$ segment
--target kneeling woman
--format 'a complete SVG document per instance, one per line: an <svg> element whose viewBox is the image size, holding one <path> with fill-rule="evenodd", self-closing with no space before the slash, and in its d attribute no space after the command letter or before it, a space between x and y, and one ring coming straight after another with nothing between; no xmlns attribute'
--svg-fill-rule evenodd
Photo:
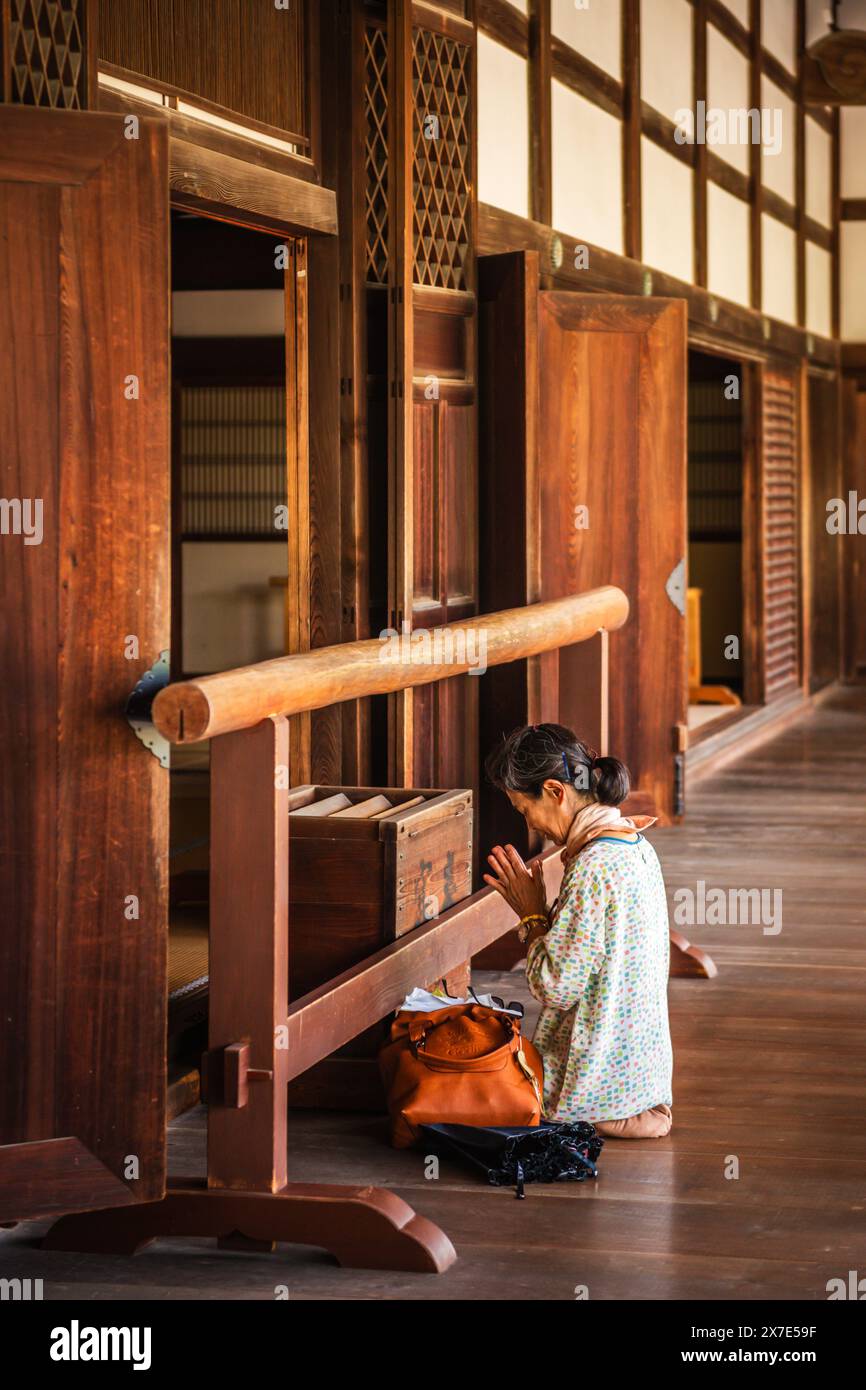
<svg viewBox="0 0 866 1390"><path fill-rule="evenodd" d="M526 973L530 991L543 1006L533 1039L545 1062L544 1115L551 1121L589 1120L603 1136L640 1139L666 1136L672 1126L672 1053L668 1017L669 924L664 881L655 851L639 831L654 823L654 817L623 818L618 808L629 792L628 771L615 757L597 757L566 728L552 723L517 729L487 758L486 773L523 815L530 829L563 846L564 875L557 901L548 910L540 863L528 870L514 846L496 847L488 859L493 871L484 880L499 891L520 918L519 933L528 946Z"/></svg>

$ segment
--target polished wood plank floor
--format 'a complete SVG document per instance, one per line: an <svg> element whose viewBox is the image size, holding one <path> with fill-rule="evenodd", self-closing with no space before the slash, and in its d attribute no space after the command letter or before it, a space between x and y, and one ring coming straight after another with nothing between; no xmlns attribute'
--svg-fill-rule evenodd
<svg viewBox="0 0 866 1390"><path fill-rule="evenodd" d="M0 1273L45 1278L45 1297L181 1299L271 1299L277 1284L287 1284L293 1299L566 1299L586 1285L591 1299L825 1299L827 1279L866 1272L866 1023L866 690L839 691L785 732L689 792L687 822L651 835L664 865L672 907L676 889L697 887L782 889L782 931L770 936L758 925L687 925L685 934L711 951L720 969L716 981L673 980L670 1012L675 1046L674 1130L666 1141L607 1143L595 1185L529 1188L526 1201L481 1185L459 1167L444 1163L438 1181L425 1180L421 1154L391 1151L378 1117L292 1112L289 1175L295 1180L372 1183L391 1187L450 1234L461 1258L444 1277L341 1270L322 1251L282 1246L277 1256L220 1254L206 1241L160 1242L134 1259L41 1253L32 1244L45 1222L0 1233ZM170 1160L173 1171L205 1171L205 1113L198 1108L171 1126ZM479 976L475 985L525 999L537 1011L520 974Z"/></svg>

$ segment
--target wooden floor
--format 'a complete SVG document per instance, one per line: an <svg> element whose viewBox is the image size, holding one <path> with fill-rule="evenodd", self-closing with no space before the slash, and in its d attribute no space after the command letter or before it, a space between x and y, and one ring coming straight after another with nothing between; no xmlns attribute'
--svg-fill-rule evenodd
<svg viewBox="0 0 866 1390"><path fill-rule="evenodd" d="M458 1263L442 1277L341 1270L321 1251L285 1246L276 1256L219 1254L207 1241L160 1242L133 1259L40 1253L33 1242L46 1222L0 1233L0 1275L44 1277L46 1298L272 1299L275 1285L287 1283L292 1299L574 1299L576 1286L587 1285L590 1299L826 1299L826 1280L866 1270L866 757L866 690L836 693L770 742L690 792L686 823L651 835L661 857L671 897L678 887L782 889L782 931L768 936L759 925L686 926L686 936L709 948L719 967L718 979L671 982L671 1012L675 1054L673 1133L666 1141L607 1143L597 1185L529 1187L527 1200L481 1185L459 1168L444 1163L439 1181L425 1181L421 1155L390 1150L377 1117L293 1112L290 1121L290 1179L387 1185L447 1231L458 1250ZM198 1108L171 1126L170 1163L174 1171L204 1171L205 1113ZM476 981L532 1003L519 973ZM740 1177L727 1177L735 1160Z"/></svg>

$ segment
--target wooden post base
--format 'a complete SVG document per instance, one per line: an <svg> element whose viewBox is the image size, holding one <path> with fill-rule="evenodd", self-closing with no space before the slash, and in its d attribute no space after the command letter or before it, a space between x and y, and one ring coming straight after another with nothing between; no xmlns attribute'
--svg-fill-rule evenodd
<svg viewBox="0 0 866 1390"><path fill-rule="evenodd" d="M718 972L716 965L708 953L701 948L693 945L678 931L670 930L670 977L674 978L687 977L714 978Z"/></svg>
<svg viewBox="0 0 866 1390"><path fill-rule="evenodd" d="M43 1249L112 1254L134 1254L158 1237L214 1237L227 1249L268 1250L278 1241L318 1246L328 1250L343 1267L442 1273L456 1260L456 1251L444 1232L389 1190L380 1188L290 1183L277 1193L248 1192L210 1188L197 1179L176 1179L160 1201L62 1216L41 1241Z"/></svg>

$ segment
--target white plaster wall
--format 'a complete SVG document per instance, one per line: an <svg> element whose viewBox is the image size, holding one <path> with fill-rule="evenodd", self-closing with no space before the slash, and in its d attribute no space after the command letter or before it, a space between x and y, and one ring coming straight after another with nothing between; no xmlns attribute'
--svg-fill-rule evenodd
<svg viewBox="0 0 866 1390"><path fill-rule="evenodd" d="M480 200L523 216L529 216L529 111L526 60L478 31L478 195Z"/></svg>
<svg viewBox="0 0 866 1390"><path fill-rule="evenodd" d="M693 6L686 0L652 0L651 4L644 4L641 17L641 98L675 122L677 110L691 107L693 102L692 43Z"/></svg>
<svg viewBox="0 0 866 1390"><path fill-rule="evenodd" d="M621 27L620 0L585 0L586 8L578 7L574 0L551 0L551 32L605 71L616 77L621 77Z"/></svg>
<svg viewBox="0 0 866 1390"><path fill-rule="evenodd" d="M806 326L810 331L828 337L832 336L832 258L828 252L813 243L806 242Z"/></svg>
<svg viewBox="0 0 866 1390"><path fill-rule="evenodd" d="M807 115L805 122L805 162L806 208L807 215L829 228L832 224L832 136Z"/></svg>
<svg viewBox="0 0 866 1390"><path fill-rule="evenodd" d="M842 222L840 228L841 253L840 272L840 335L845 341L866 342L866 222Z"/></svg>
<svg viewBox="0 0 866 1390"><path fill-rule="evenodd" d="M766 213L762 217L762 265L763 313L792 324L796 324L796 232Z"/></svg>
<svg viewBox="0 0 866 1390"><path fill-rule="evenodd" d="M707 189L708 288L712 293L746 306L750 304L749 208L747 204L716 185L709 182Z"/></svg>
<svg viewBox="0 0 866 1390"><path fill-rule="evenodd" d="M558 230L617 253L623 253L621 162L621 122L555 80L552 84L552 185L553 225Z"/></svg>
<svg viewBox="0 0 866 1390"><path fill-rule="evenodd" d="M763 0L762 9L762 43L765 48L781 61L791 74L796 72L796 0Z"/></svg>
<svg viewBox="0 0 866 1390"><path fill-rule="evenodd" d="M642 174L642 237L643 259L645 263L687 282L693 280L693 178L691 169L644 137L641 142Z"/></svg>
<svg viewBox="0 0 866 1390"><path fill-rule="evenodd" d="M843 107L840 114L840 189L842 198L866 198L866 107Z"/></svg>
<svg viewBox="0 0 866 1390"><path fill-rule="evenodd" d="M762 119L762 138L761 175L763 184L792 204L796 201L795 151L796 147L796 109L794 104L782 90L764 76L761 83L761 108L768 110L768 116Z"/></svg>
<svg viewBox="0 0 866 1390"><path fill-rule="evenodd" d="M727 110L749 110L749 64L732 43L710 24L707 31L707 106ZM712 145L714 152L744 173L748 174L749 160L748 144L724 142Z"/></svg>

